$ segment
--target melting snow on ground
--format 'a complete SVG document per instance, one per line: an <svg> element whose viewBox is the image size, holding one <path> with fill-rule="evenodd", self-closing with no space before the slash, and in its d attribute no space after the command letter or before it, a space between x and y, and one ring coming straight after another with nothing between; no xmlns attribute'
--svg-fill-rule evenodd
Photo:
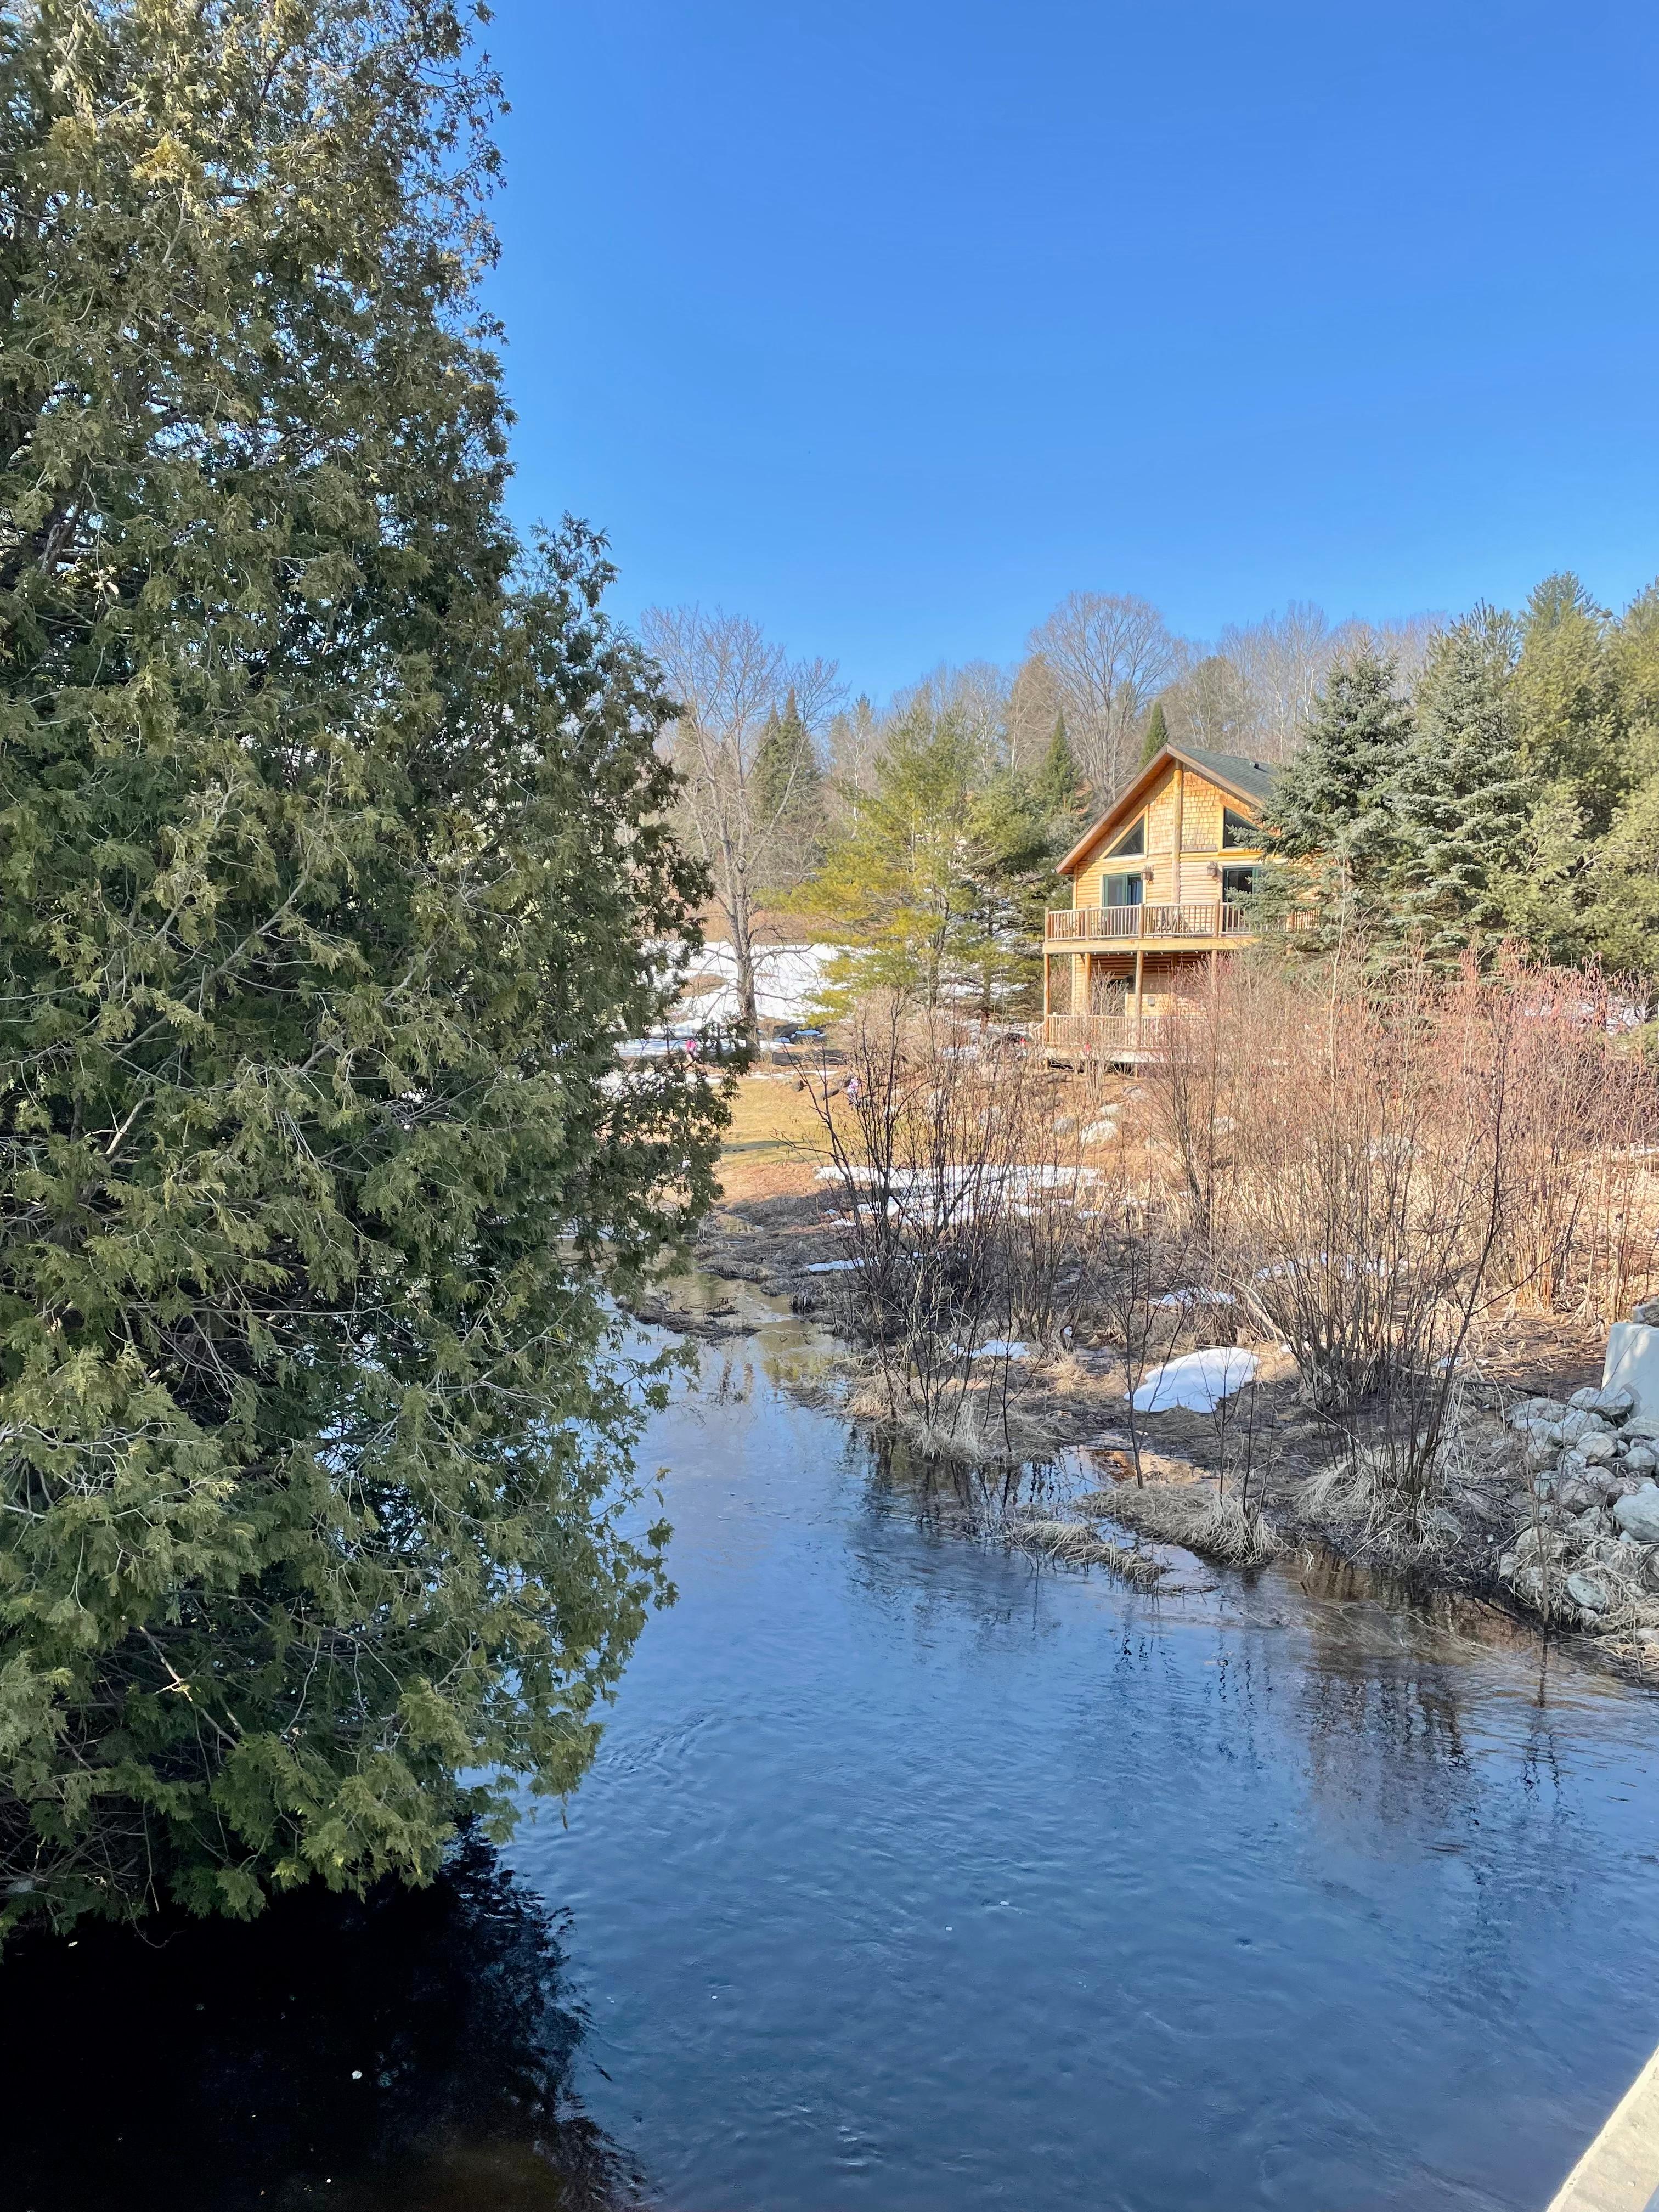
<svg viewBox="0 0 1659 2212"><path fill-rule="evenodd" d="M1170 1411L1178 1407L1194 1412L1211 1412L1223 1400L1254 1380L1260 1364L1255 1354L1239 1347L1211 1347L1183 1355L1150 1372L1134 1393L1132 1402L1136 1410L1146 1412Z"/></svg>
<svg viewBox="0 0 1659 2212"><path fill-rule="evenodd" d="M757 945L753 951L757 1012L762 1024L803 1022L821 1002L830 968L848 949L827 943ZM714 941L690 957L686 992L678 1012L678 1021L692 1028L739 1019L736 956L731 945Z"/></svg>

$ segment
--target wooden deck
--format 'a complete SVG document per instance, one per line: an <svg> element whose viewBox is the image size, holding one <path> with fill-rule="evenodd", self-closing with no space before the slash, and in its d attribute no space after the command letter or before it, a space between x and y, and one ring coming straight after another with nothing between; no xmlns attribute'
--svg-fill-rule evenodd
<svg viewBox="0 0 1659 2212"><path fill-rule="evenodd" d="M1236 941L1247 934L1244 908L1231 902L1212 901L1170 905L1148 904L1115 907L1086 907L1047 911L1045 934L1048 944L1133 945L1170 944L1189 947Z"/></svg>

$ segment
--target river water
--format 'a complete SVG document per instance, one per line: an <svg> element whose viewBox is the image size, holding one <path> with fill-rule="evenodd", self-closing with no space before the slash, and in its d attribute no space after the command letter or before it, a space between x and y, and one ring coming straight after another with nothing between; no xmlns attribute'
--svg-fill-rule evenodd
<svg viewBox="0 0 1659 2212"><path fill-rule="evenodd" d="M678 2212L981 2212L979 2208L1540 2208L1659 2037L1659 1705L1507 1639L1437 1623L1399 1602L1339 1597L1313 1569L1196 1576L1194 1595L1152 1601L1092 1572L1040 1565L971 1533L973 1495L883 1466L841 1423L778 1388L811 1344L781 1316L704 1352L701 1375L653 1424L647 1458L664 1466L677 1603L649 1624L623 1686L598 1762L566 1814L544 1809L507 1852L515 1882L456 1914L332 1931L334 1992L301 2004L290 2040L270 2018L278 1985L320 1942L304 1925L256 1969L170 1963L139 1994L98 1944L77 1999L52 1983L84 2111L89 2037L113 2006L142 2004L185 2039L174 2063L219 2083L211 2111L198 2087L112 2160L125 2203L507 2208L586 2202L571 2162ZM39 2154L53 2103L44 2087L7 2118L36 2212L77 2203L87 2170ZM580 2129L529 2126L495 2094L530 2045ZM551 1948L510 1951L526 1893L556 1911ZM322 2119L270 2118L264 2136L232 2114L270 2089L269 2109L314 2094ZM198 1982L223 2023L210 2045L190 2009ZM363 2120L370 2092L404 2106L398 2127ZM381 2059L406 2010L404 2073ZM356 2051L374 2043L367 2086L346 2087Z"/></svg>

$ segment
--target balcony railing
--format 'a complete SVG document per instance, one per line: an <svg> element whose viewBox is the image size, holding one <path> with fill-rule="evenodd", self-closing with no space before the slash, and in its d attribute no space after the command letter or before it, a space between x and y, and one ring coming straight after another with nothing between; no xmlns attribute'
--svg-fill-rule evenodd
<svg viewBox="0 0 1659 2212"><path fill-rule="evenodd" d="M1176 1017L1163 1016L1049 1014L1042 1024L1042 1044L1050 1050L1089 1057L1128 1058L1156 1052L1168 1025Z"/></svg>
<svg viewBox="0 0 1659 2212"><path fill-rule="evenodd" d="M1160 904L1048 910L1045 933L1049 942L1144 943L1158 940L1213 940L1247 933L1245 908L1232 902L1210 901L1178 904Z"/></svg>

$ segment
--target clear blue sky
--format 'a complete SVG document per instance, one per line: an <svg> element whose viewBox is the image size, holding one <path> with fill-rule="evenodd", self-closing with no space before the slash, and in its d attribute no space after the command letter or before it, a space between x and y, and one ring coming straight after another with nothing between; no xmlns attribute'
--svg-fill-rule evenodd
<svg viewBox="0 0 1659 2212"><path fill-rule="evenodd" d="M507 324L520 517L578 512L609 531L621 569L618 611L695 599L757 617L794 651L836 656L852 683L879 693L945 659L1015 658L1029 626L1072 587L1141 592L1194 635L1298 598L1376 617L1521 597L1542 572L1568 565L1615 604L1659 571L1659 14L1648 0L501 0L486 41L507 81L501 261L491 298Z"/></svg>

